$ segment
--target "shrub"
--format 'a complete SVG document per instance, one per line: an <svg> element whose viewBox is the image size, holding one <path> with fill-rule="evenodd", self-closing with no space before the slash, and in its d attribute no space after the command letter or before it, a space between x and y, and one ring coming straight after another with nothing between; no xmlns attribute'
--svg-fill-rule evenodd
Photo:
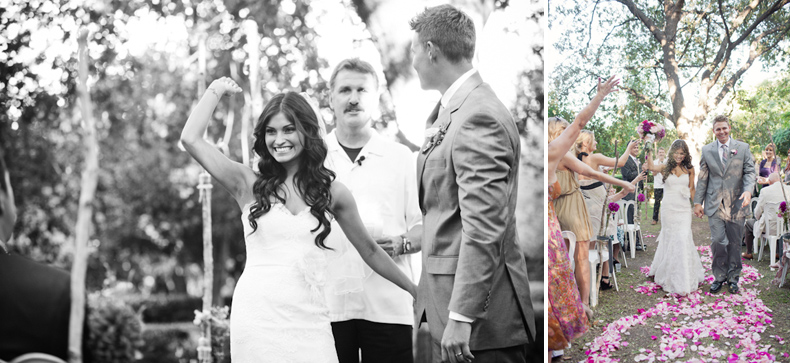
<svg viewBox="0 0 790 363"><path fill-rule="evenodd" d="M179 363L184 362L197 361L197 342L200 335L199 328L190 323L177 323L175 324L147 324L142 336L144 343L142 350L142 358L139 362L150 363Z"/></svg>
<svg viewBox="0 0 790 363"><path fill-rule="evenodd" d="M88 299L87 329L85 333L88 337L86 346L88 350L87 354L96 362L116 363L135 362L140 355L139 349L142 345L141 333L142 329L141 319L138 314L119 300L95 294L91 294Z"/></svg>

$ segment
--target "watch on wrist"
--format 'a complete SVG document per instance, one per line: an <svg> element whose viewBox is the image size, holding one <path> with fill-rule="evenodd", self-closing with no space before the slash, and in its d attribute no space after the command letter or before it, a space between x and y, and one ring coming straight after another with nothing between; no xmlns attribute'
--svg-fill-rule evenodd
<svg viewBox="0 0 790 363"><path fill-rule="evenodd" d="M401 238L402 238L403 246L403 254L405 254L410 253L411 249L411 242L407 236L406 235L402 235Z"/></svg>

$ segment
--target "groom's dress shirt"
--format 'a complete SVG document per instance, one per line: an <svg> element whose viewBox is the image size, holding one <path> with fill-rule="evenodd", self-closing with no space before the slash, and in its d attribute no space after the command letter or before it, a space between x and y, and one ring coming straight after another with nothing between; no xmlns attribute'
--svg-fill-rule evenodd
<svg viewBox="0 0 790 363"><path fill-rule="evenodd" d="M726 165L726 161L724 161L729 159L731 155L726 155L725 157L725 153L729 153L730 151L731 138L729 138L725 144L727 148L722 148L722 144L718 141L718 138L716 141L718 154L723 165L727 166Z"/></svg>
<svg viewBox="0 0 790 363"><path fill-rule="evenodd" d="M461 86L467 80L477 71L473 68L468 71L462 75L448 88L442 96L440 100L440 114L445 111L449 103L453 96Z"/></svg>
<svg viewBox="0 0 790 363"><path fill-rule="evenodd" d="M403 235L413 227L423 223L418 201L415 160L410 151L403 145L387 140L375 131L354 162L350 159L339 143L333 130L325 139L328 146L328 153L325 165L336 173L337 180L348 187L355 199L363 222L367 225L379 225L382 234L374 237ZM362 291L343 294L328 293L327 298L331 322L337 322L358 319L379 323L414 325L413 299L411 295L371 270L358 257L358 261L366 274ZM393 261L413 282L420 273L413 268L419 269L419 253L396 256ZM337 223L333 222L331 232L327 240L329 246L336 246L340 243L350 244ZM349 253L359 255L354 248L350 247Z"/></svg>

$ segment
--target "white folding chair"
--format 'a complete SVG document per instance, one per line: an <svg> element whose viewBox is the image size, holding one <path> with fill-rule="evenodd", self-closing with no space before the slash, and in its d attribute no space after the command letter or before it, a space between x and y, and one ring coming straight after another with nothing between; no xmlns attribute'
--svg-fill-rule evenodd
<svg viewBox="0 0 790 363"><path fill-rule="evenodd" d="M644 241L642 240L641 229L637 220L636 205L636 201L628 201L623 200L616 202L621 205L618 213L621 213L621 220L623 221L625 233L628 238L631 254L631 258L635 258L636 244L637 234L644 245ZM634 210L634 223L628 223L627 218L628 210L629 208Z"/></svg>
<svg viewBox="0 0 790 363"><path fill-rule="evenodd" d="M790 269L790 263L784 263L782 269L782 273L781 280L778 286L780 288L784 285L787 275L788 269ZM784 255L789 258L790 258L790 252L788 249L789 246L786 243L784 247Z"/></svg>
<svg viewBox="0 0 790 363"><path fill-rule="evenodd" d="M596 249L590 251L588 260L590 264L590 307L595 307L597 304L597 290L596 285L598 282L596 265L600 262L600 256ZM575 264L574 255L575 251L576 237L574 233L570 231L562 231L563 238L568 239L570 243L569 252L569 258L571 262L572 269L575 273Z"/></svg>
<svg viewBox="0 0 790 363"><path fill-rule="evenodd" d="M563 238L569 240L569 247L568 249L569 253L569 257L571 265L572 271L575 271L574 254L576 239L575 233L574 233L570 231L562 231L561 233Z"/></svg>
<svg viewBox="0 0 790 363"><path fill-rule="evenodd" d="M624 245L625 241L621 241L617 232L617 227L613 236L612 244L612 248L615 245L620 245L621 259L622 257L623 267L628 268L627 261L627 256L625 252ZM615 223L615 227L619 226L620 224L625 225L624 219L625 215L621 218L621 209L612 216L610 223Z"/></svg>
<svg viewBox="0 0 790 363"><path fill-rule="evenodd" d="M782 234L784 234L783 219L779 215L779 203L773 202L766 204L763 210L763 216L765 217L765 221L762 234L761 233L758 260L761 261L765 244L768 244L770 252L770 264L773 265L776 260L776 255L777 244L781 239Z"/></svg>
<svg viewBox="0 0 790 363"><path fill-rule="evenodd" d="M601 261L601 257L597 249L591 249L589 253L590 273L590 307L594 307L597 306L598 300L598 290L597 286L598 282L598 277L597 273L598 269L596 267Z"/></svg>
<svg viewBox="0 0 790 363"><path fill-rule="evenodd" d="M67 363L59 358L48 354L42 353L27 353L12 360L10 363Z"/></svg>

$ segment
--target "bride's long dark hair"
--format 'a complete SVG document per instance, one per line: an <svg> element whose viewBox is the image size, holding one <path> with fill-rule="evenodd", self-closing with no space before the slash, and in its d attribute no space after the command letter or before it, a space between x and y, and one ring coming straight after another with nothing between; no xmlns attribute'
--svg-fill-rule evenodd
<svg viewBox="0 0 790 363"><path fill-rule="evenodd" d="M303 150L300 155L298 170L293 178L295 192L304 199L305 203L310 206L310 213L320 222L311 232L321 231L315 238L315 243L319 248L331 249L323 243L331 231L329 216L333 216L331 209L332 196L330 192L330 186L335 177L335 173L325 167L324 163L327 153L327 147L322 137L316 115L308 102L299 93L289 92L275 95L262 112L254 131L255 141L252 149L261 157L258 166L258 177L253 186L255 202L251 207L248 219L254 233L257 228L256 219L271 210L273 200L285 204L285 196L281 194L281 187L286 179L286 170L269 152L265 142L266 127L274 116L281 113L294 124L297 130L303 137Z"/></svg>
<svg viewBox="0 0 790 363"><path fill-rule="evenodd" d="M666 164L662 172L663 181L665 182L669 175L672 171L678 165L674 158L674 153L679 150L683 151L685 153L685 157L680 164L680 166L685 167L688 171L693 170L692 159L687 145L684 140L678 139L673 142L670 147Z"/></svg>

